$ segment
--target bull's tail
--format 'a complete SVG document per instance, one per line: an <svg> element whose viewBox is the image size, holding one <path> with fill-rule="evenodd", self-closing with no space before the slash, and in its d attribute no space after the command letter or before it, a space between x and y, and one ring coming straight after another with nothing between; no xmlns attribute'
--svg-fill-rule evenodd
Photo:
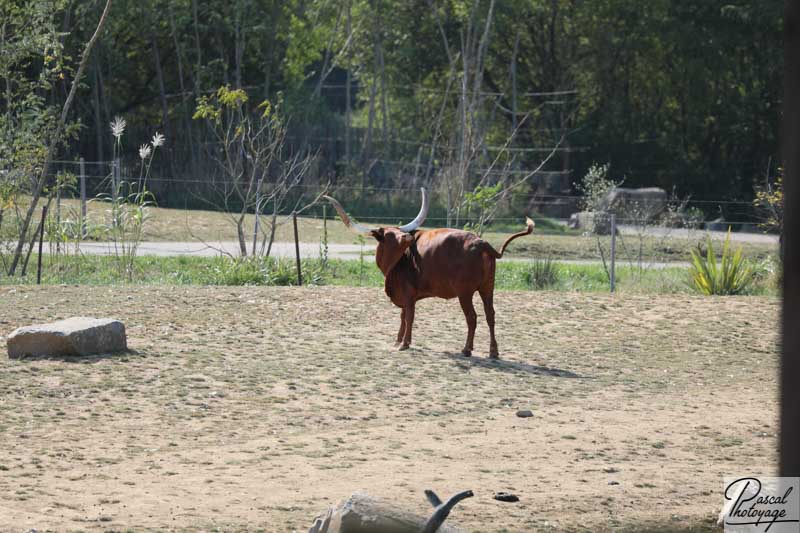
<svg viewBox="0 0 800 533"><path fill-rule="evenodd" d="M528 217L526 219L526 223L527 227L525 231L518 232L510 236L505 240L500 249L499 252L492 250L494 253L496 258L498 259L502 258L506 249L510 242L520 237L524 236L529 235L533 232L535 224L533 220Z"/></svg>

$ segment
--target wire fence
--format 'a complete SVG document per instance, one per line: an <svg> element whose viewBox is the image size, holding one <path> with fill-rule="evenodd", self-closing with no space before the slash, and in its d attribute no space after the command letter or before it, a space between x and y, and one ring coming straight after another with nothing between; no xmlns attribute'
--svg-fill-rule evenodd
<svg viewBox="0 0 800 533"><path fill-rule="evenodd" d="M293 186L292 201L285 204L290 206L310 200L324 190L328 190L348 205L356 219L368 221L392 221L405 219L416 214L417 200L414 192L422 180L409 178L409 186L342 183L299 183ZM544 184L523 190L511 190L504 200L505 205L498 215L491 218L492 223L509 224L518 222L520 217L511 214L538 212L565 224L570 214L580 210L585 197L570 191L549 191L547 187L554 182L565 183L569 176L569 171L538 171L531 182ZM233 185L230 181L214 176L202 178L159 174L146 180L160 207L219 210L223 207L220 199L230 192ZM735 230L762 231L759 225L762 221L750 201L733 199L689 198L681 202L684 207L696 208L706 215L702 221L694 220L693 224L712 229L731 227ZM68 172L77 176L78 181L58 192L62 198L82 198L86 201L109 192L113 185L114 161L54 160L55 170L49 177L54 178L61 173ZM444 212L448 197L440 185L439 190L434 186L430 194L433 207L427 221L439 226L454 222L454 217ZM656 221L637 217L619 216L619 225L653 225ZM455 220L460 224L474 222L477 213L464 208ZM311 208L303 216L322 217L321 208ZM281 184L265 182L261 186L267 192ZM122 176L136 174L122 167ZM518 169L514 172L527 173L531 171ZM136 181L135 177L122 180Z"/></svg>
<svg viewBox="0 0 800 533"><path fill-rule="evenodd" d="M752 220L719 221L681 227L661 224L661 220L654 217L614 216L609 228L605 226L609 221L600 216L588 226L572 232L567 221L541 218L533 236L515 241L503 262L523 262L522 268L503 270L501 276L518 276L516 280L504 280L505 286L540 288L540 276L546 276L549 268L557 270L564 288L614 290L621 284L625 287L646 285L659 291L678 292L686 290L691 252L708 246L708 238L718 243L725 239L728 228L753 230L758 233L736 232L731 237L758 266L760 279L764 279L777 269L778 240L776 235L765 235ZM75 203L51 209L26 240L25 267L38 240L45 239L44 277L61 283L72 282L93 269L81 261L93 261L96 255L119 257L120 249L130 249L130 241L120 248L108 207L85 209L86 204L107 202L107 198L94 198L86 194L80 208ZM179 213L154 210L136 246L138 256L239 257L242 249L232 217L187 209ZM297 241L293 242L290 211L280 213L273 243L269 246L272 258L283 258L299 265L301 259L322 261L324 242L324 258L357 260L371 264L374 244L369 236L359 239L338 227L330 243L323 231L337 215L324 201L303 213ZM352 216L368 226L398 225L409 221L419 208L418 192L396 187L370 187L370 195L391 193L403 196L403 202L378 213L365 209L358 202L345 203ZM425 222L425 227L452 226L480 232L497 247L511 234L523 229L523 216L504 214L492 218L490 227L481 227L474 217L463 216L453 225L453 217L445 217L440 206L432 210ZM272 230L272 213L256 218L252 212L244 220L245 249L250 256L264 254L264 245ZM561 206L565 200L579 203L582 197L572 194L522 195L523 205L537 209L548 206ZM82 174L84 190L109 189L112 175L87 171ZM13 244L0 238L0 266L5 267ZM319 184L300 184L300 195L316 197L323 187ZM357 198L362 188L343 184L335 195L348 190ZM750 205L744 201L718 200L717 204ZM119 271L117 281L130 280L131 273ZM111 162L85 162L84 168L107 165ZM78 189L74 188L57 196L62 202ZM155 179L181 184L185 181L160 177ZM33 253L32 264L43 256ZM159 262L150 258L145 262L151 266ZM231 276L230 283L243 279ZM558 267L548 267L552 260ZM39 269L31 266L29 273Z"/></svg>

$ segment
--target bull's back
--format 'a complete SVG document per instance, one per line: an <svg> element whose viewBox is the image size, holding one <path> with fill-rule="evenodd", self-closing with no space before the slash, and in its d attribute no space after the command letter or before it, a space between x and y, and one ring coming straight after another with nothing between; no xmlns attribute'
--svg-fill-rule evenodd
<svg viewBox="0 0 800 533"><path fill-rule="evenodd" d="M450 229L439 229L424 232L417 238L421 284L420 288L423 296L433 296L445 298L452 298L464 293L475 291L494 275L494 265L495 259L486 253L488 244L473 233Z"/></svg>

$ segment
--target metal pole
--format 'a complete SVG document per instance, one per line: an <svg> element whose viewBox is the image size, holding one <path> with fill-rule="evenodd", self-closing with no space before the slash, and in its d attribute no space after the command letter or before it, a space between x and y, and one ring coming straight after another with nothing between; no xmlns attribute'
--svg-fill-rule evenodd
<svg viewBox="0 0 800 533"><path fill-rule="evenodd" d="M41 283L42 258L43 252L43 244L44 228L47 211L47 207L45 204L42 208L42 214L40 226L40 231L38 252L37 265L37 286Z"/></svg>
<svg viewBox="0 0 800 533"><path fill-rule="evenodd" d="M255 258L256 252L257 238L259 230L260 207L261 199L260 195L263 177L257 183L255 207L254 211L255 217L254 225L253 238L252 254Z"/></svg>
<svg viewBox="0 0 800 533"><path fill-rule="evenodd" d="M112 192L113 210L112 208L113 216L112 224L115 231L119 226L119 200L120 178L120 161L118 157L113 161L112 184Z"/></svg>
<svg viewBox="0 0 800 533"><path fill-rule="evenodd" d="M610 290L613 294L615 291L615 262L616 240L616 215L612 213L611 216L610 226L611 236L610 261Z"/></svg>
<svg viewBox="0 0 800 533"><path fill-rule="evenodd" d="M82 240L86 235L86 227L85 223L86 219L86 185L85 162L84 158L81 156L79 169L80 175L80 200L81 204L80 211L81 215L80 222L80 234Z"/></svg>
<svg viewBox="0 0 800 533"><path fill-rule="evenodd" d="M118 157L113 163L113 177L112 181L113 191L113 199L115 202L118 201L118 192L120 180L120 161Z"/></svg>
<svg viewBox="0 0 800 533"><path fill-rule="evenodd" d="M327 246L327 213L326 209L327 205L323 203L322 209L323 207L323 234L325 238L325 243Z"/></svg>
<svg viewBox="0 0 800 533"><path fill-rule="evenodd" d="M293 211L292 215L293 219L294 233L295 246L296 254L296 264L297 272L298 286L302 286L301 262L300 257L299 242L297 222L297 213Z"/></svg>
<svg viewBox="0 0 800 533"><path fill-rule="evenodd" d="M56 179L56 227L60 230L61 214L61 188L62 184L58 177ZM60 231L58 231L56 233L56 253L60 255ZM52 252L52 244L50 249Z"/></svg>

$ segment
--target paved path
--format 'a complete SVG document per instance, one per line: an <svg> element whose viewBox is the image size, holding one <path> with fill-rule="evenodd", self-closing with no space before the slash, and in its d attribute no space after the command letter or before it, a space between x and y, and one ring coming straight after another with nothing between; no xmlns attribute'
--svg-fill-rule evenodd
<svg viewBox="0 0 800 533"><path fill-rule="evenodd" d="M211 257L226 254L234 256L239 256L239 244L233 241L203 244L198 242L144 242L140 244L138 255ZM361 248L358 244L329 244L328 256L332 259L358 260ZM113 244L101 242L82 242L80 248L82 253L97 255L114 255ZM272 257L295 258L295 248L293 242L274 242L271 253ZM320 249L317 243L300 243L300 253L303 258L318 258ZM646 268L654 268L659 269L673 267L684 267L689 265L685 262L657 263L644 264ZM557 263L578 265L585 264L599 264L601 260L581 260L557 259ZM368 244L363 249L369 262L374 261L374 245ZM503 258L504 262L512 261L525 262L532 261L529 257L511 257ZM618 267L627 267L628 263L618 258Z"/></svg>
<svg viewBox="0 0 800 533"><path fill-rule="evenodd" d="M221 255L228 255L239 256L239 243L234 241L204 243L200 242L141 242L138 251L138 255L173 256L188 256L209 257ZM358 259L361 247L355 244L329 244L329 257L339 259ZM96 255L114 255L114 243L100 242L83 242L80 246L81 252ZM277 257L295 257L295 247L293 242L274 242L270 254ZM300 243L300 256L306 258L319 258L320 248L318 243ZM364 253L374 253L374 246L364 245ZM250 251L251 242L248 246L248 254Z"/></svg>
<svg viewBox="0 0 800 533"><path fill-rule="evenodd" d="M723 241L726 237L727 231L719 231L693 230L679 228L647 227L645 231L646 235L654 237L704 239L706 234L710 235L713 239ZM743 232L745 233L731 232L731 241L734 242L778 245L778 236L770 234ZM624 235L637 235L640 230L634 226L626 225L619 225L619 231Z"/></svg>

